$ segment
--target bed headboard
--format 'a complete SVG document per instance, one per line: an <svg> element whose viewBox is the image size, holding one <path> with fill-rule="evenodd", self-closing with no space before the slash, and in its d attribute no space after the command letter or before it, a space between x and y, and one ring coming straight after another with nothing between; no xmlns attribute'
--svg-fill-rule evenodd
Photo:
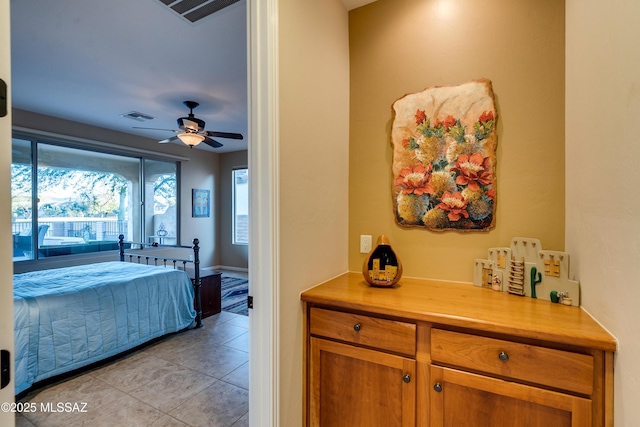
<svg viewBox="0 0 640 427"><path fill-rule="evenodd" d="M199 256L199 239L193 238L193 246L170 245L166 245L125 242L124 235L119 234L119 253L121 262L126 262L128 257L128 262L146 263L148 265L152 264L158 266L160 261L164 267L172 266L178 269L182 263L182 270L186 270L187 263L193 263L194 274L191 278L194 287L195 297L194 306L196 313L196 328L202 327L201 291L200 265ZM193 253L192 259L186 259L177 257L169 256L171 249L192 249ZM128 252L125 250L135 250L138 252ZM146 248L149 253L142 253ZM151 252L160 252L155 254Z"/></svg>

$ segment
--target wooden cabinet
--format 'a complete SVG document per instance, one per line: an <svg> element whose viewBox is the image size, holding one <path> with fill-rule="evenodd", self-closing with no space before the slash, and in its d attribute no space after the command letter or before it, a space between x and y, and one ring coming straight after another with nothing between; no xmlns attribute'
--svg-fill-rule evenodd
<svg viewBox="0 0 640 427"><path fill-rule="evenodd" d="M431 329L431 354L432 364L448 365L501 377L509 380L518 381L540 385L585 395L592 395L594 383L594 357L590 355L517 342L437 329Z"/></svg>
<svg viewBox="0 0 640 427"><path fill-rule="evenodd" d="M369 427L378 425L388 427L415 427L415 405L416 397L415 374L416 324L394 321L363 315L316 308L310 308L311 335L309 368L314 373L310 378L310 398L311 426L330 426Z"/></svg>
<svg viewBox="0 0 640 427"><path fill-rule="evenodd" d="M221 274L222 273L204 270L201 274L201 298L202 318L205 318L221 312Z"/></svg>
<svg viewBox="0 0 640 427"><path fill-rule="evenodd" d="M592 418L592 403L589 399L480 375L440 367L431 366L431 384L430 427L459 427L516 426L539 427L581 427L594 425Z"/></svg>
<svg viewBox="0 0 640 427"><path fill-rule="evenodd" d="M347 341L354 344L371 347L381 350L410 356L414 358L416 349L416 325L412 323L393 321L365 315L341 312L316 308L310 308L310 319L311 335L321 336L337 340Z"/></svg>
<svg viewBox="0 0 640 427"><path fill-rule="evenodd" d="M594 357L590 355L517 342L437 329L431 329L431 408L430 427L513 425L536 427L575 427L592 425L592 400L578 396L591 396L594 388ZM455 369L442 368L436 365L449 366L483 373L477 375Z"/></svg>
<svg viewBox="0 0 640 427"><path fill-rule="evenodd" d="M617 342L585 312L579 308L500 293L467 284L405 278L392 289L369 287L359 273L348 273L302 293L305 318L305 426L366 426L477 427L505 425L541 427L613 426L613 356Z"/></svg>
<svg viewBox="0 0 640 427"><path fill-rule="evenodd" d="M396 427L415 427L415 360L405 357L312 337L310 368L315 373L310 380L311 398L310 402L311 426L354 427L371 427L375 426Z"/></svg>

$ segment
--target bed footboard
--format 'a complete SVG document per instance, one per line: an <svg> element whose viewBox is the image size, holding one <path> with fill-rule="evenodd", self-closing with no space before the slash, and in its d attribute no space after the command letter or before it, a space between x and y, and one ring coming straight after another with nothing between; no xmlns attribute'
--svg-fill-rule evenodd
<svg viewBox="0 0 640 427"><path fill-rule="evenodd" d="M201 289L200 265L199 256L199 239L193 238L193 246L165 245L125 242L122 233L119 237L119 245L120 261L127 262L127 257L129 262L145 263L149 265L172 267L179 270L182 263L182 270L186 271L187 264L193 264L194 273L192 280L195 295L194 302L194 308L196 312L195 324L195 328L202 328ZM132 249L134 245L138 251L147 248L161 248L165 249L178 248L187 248L193 250L193 259L186 260L186 259L149 254L143 254L139 252L126 252L125 245Z"/></svg>

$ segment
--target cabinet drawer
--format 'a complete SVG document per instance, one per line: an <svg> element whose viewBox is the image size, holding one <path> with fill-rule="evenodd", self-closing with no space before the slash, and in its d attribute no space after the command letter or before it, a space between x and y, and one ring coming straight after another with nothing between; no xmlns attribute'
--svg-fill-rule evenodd
<svg viewBox="0 0 640 427"><path fill-rule="evenodd" d="M317 308L310 308L310 331L312 335L325 337L406 355L415 356L416 348L416 324L376 318L364 315L340 312Z"/></svg>
<svg viewBox="0 0 640 427"><path fill-rule="evenodd" d="M502 376L508 378L552 387L587 395L591 395L593 391L594 375L594 361L592 356L560 350L455 332L436 329L431 330L431 354L432 362L455 366Z"/></svg>

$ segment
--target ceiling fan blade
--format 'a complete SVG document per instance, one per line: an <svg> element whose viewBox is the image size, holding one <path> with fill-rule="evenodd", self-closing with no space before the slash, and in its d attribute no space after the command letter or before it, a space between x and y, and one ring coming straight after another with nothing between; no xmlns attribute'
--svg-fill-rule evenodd
<svg viewBox="0 0 640 427"><path fill-rule="evenodd" d="M178 132L177 130L171 129L162 129L156 128L138 127L132 127L135 129L151 130L168 131L174 132Z"/></svg>
<svg viewBox="0 0 640 427"><path fill-rule="evenodd" d="M167 143L173 142L179 140L178 136L174 136L170 138L169 138L159 141L158 142L162 144Z"/></svg>
<svg viewBox="0 0 640 427"><path fill-rule="evenodd" d="M213 131L206 131L203 133L207 135L207 136L211 136L229 139L241 140L243 139L243 135L236 133L221 132Z"/></svg>
<svg viewBox="0 0 640 427"><path fill-rule="evenodd" d="M207 137L205 137L205 138L202 142L214 148L218 148L223 146L223 144L219 143L219 142Z"/></svg>

